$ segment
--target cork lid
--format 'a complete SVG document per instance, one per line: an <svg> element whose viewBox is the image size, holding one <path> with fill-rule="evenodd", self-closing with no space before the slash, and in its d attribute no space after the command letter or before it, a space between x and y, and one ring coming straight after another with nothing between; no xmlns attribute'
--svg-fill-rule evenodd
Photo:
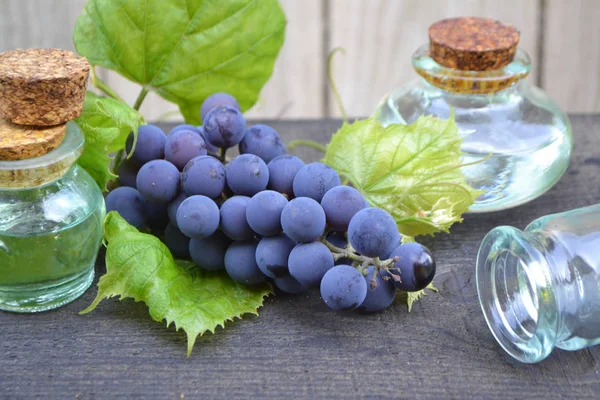
<svg viewBox="0 0 600 400"><path fill-rule="evenodd" d="M514 58L520 37L520 33L513 25L507 24L491 19L475 17L459 17L439 21L430 26L429 30L430 48L430 56L439 64L449 68L473 71L486 71L499 69L509 64Z"/></svg>
<svg viewBox="0 0 600 400"><path fill-rule="evenodd" d="M66 132L66 125L64 124L49 127L29 126L12 124L8 119L0 118L0 160L19 160L26 159L43 155L56 148L62 141Z"/></svg>
<svg viewBox="0 0 600 400"><path fill-rule="evenodd" d="M70 120L77 118L82 112L90 66L87 60L69 51L58 49L18 49L0 53L0 113L13 123L24 125L47 126L63 124Z"/></svg>

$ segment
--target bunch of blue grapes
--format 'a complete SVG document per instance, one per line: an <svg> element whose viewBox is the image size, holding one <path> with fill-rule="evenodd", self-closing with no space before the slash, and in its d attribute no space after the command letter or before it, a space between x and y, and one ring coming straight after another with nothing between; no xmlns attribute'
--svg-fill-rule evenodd
<svg viewBox="0 0 600 400"><path fill-rule="evenodd" d="M211 271L224 270L236 283L254 285L269 280L282 292L296 294L316 288L327 305L334 310L380 311L391 305L398 290L419 291L431 283L437 267L430 251L418 243L402 243L394 218L384 210L370 207L361 193L352 187L343 185L336 171L321 162L306 164L299 158L288 154L277 132L267 125L255 125L248 128L237 101L225 92L208 97L201 108L202 126L178 125L167 134L154 125L139 126L137 140L130 134L126 149L130 157L119 166L119 187L111 191L106 198L107 210L116 211L132 225L160 236L175 258L193 260L200 268ZM239 155L231 159L226 157L226 150L238 146Z"/></svg>

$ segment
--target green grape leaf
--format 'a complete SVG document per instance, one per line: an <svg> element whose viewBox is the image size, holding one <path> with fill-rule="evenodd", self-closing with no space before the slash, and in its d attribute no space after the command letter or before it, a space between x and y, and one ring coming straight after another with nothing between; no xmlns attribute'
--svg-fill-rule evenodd
<svg viewBox="0 0 600 400"><path fill-rule="evenodd" d="M102 300L116 296L142 301L148 306L150 315L157 322L165 320L168 327L173 323L177 330L184 329L188 339L188 356L190 355L197 337L208 331L214 333L216 328L247 313L258 315L257 310L263 303L263 299L272 292L268 284L246 286L235 283L226 273L203 271L189 262L176 262L167 248L157 237L139 232L115 212L109 212L104 223L105 239L107 243L106 260L107 273L99 279L98 293L92 304L80 313L85 314L95 309Z"/></svg>
<svg viewBox="0 0 600 400"><path fill-rule="evenodd" d="M272 74L275 61L284 41L286 21L282 9L276 0L234 0L224 1L202 0L171 1L157 0L89 0L76 22L73 37L75 48L93 64L114 70L130 80L138 83L149 90L153 90L167 100L177 104L187 122L196 125L201 124L199 109L205 98L216 92L225 91L237 98L243 111L254 105L262 88Z"/></svg>
<svg viewBox="0 0 600 400"><path fill-rule="evenodd" d="M123 148L130 131L137 135L137 127L145 123L143 116L125 103L109 98L101 97L89 91L86 94L83 112L75 121L83 131L85 138L85 145L83 153L78 161L79 165L85 169L94 179L102 190L106 190L107 183L117 177L109 169L112 159L111 153Z"/></svg>
<svg viewBox="0 0 600 400"><path fill-rule="evenodd" d="M460 170L462 154L460 148L461 140L454 119L443 120L429 116L422 116L410 125L392 124L384 128L373 118L356 121L352 124L345 123L332 138L323 161L335 169L356 188L361 191L371 206L385 209L394 217L401 233L412 237L439 232L447 232L453 223L462 221L462 216L480 193L469 186Z"/></svg>
<svg viewBox="0 0 600 400"><path fill-rule="evenodd" d="M409 314L412 310L412 307L414 303L420 300L427 295L426 290L430 290L436 292L440 291L431 283L424 289L419 291L413 292L406 292L399 290L398 293L398 297L401 302L407 305Z"/></svg>

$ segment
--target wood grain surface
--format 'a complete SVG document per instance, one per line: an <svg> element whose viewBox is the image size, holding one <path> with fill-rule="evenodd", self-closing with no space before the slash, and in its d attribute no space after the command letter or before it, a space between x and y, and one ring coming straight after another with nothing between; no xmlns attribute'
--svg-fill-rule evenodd
<svg viewBox="0 0 600 400"><path fill-rule="evenodd" d="M519 364L502 351L489 332L478 304L474 279L474 264L478 244L486 232L497 225L513 225L520 228L540 216L600 202L600 148L598 144L600 116L574 116L572 120L576 143L571 167L559 183L541 198L515 209L491 214L467 215L463 224L453 227L451 235L442 235L424 242L432 248L439 265L439 273L435 281L441 293L428 295L409 315L404 305L396 304L380 314L336 313L326 307L316 292L295 296L278 295L267 300L258 317L246 317L198 340L192 356L187 359L185 335L150 319L144 304L112 299L105 301L91 314L80 316L78 312L88 306L96 294L95 286L73 303L58 310L34 315L23 315L0 312L0 399L31 399L35 398L82 399L152 398L169 399L236 399L291 398L296 399L413 398L500 399L523 398L597 398L600 391L600 346L570 353L556 349L549 358L537 365ZM339 125L339 120L296 122L270 122L287 141L300 137L326 142ZM307 161L318 159L318 154L312 150L298 153ZM97 267L97 274L103 274L103 267Z"/></svg>

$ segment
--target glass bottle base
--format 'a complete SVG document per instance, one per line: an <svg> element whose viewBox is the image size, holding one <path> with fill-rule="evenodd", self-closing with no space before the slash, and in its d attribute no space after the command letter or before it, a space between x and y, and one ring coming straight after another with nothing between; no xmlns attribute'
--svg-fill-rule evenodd
<svg viewBox="0 0 600 400"><path fill-rule="evenodd" d="M93 281L94 277L94 262L89 267L78 274L70 276L64 279L50 283L42 283L30 285L20 285L0 286L0 310L24 313L31 313L45 311L57 308L73 301L79 297L89 288Z"/></svg>

